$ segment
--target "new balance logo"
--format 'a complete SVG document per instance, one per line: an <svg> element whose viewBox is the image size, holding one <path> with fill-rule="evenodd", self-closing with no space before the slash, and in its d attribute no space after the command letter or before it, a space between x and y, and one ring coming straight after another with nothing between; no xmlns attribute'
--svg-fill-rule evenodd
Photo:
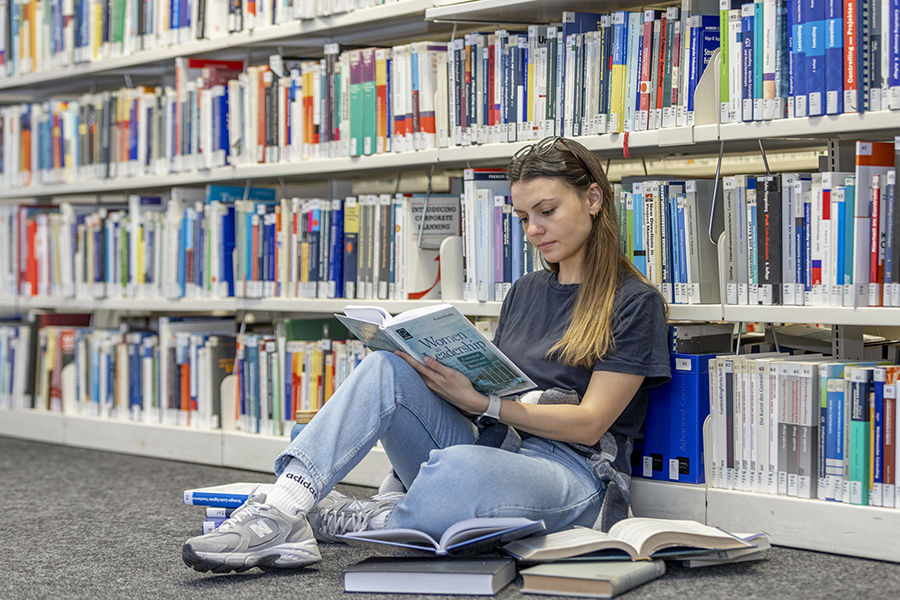
<svg viewBox="0 0 900 600"><path fill-rule="evenodd" d="M263 538L267 535L273 533L273 531L268 525L265 521L258 521L254 523L249 525L249 527L259 538Z"/></svg>

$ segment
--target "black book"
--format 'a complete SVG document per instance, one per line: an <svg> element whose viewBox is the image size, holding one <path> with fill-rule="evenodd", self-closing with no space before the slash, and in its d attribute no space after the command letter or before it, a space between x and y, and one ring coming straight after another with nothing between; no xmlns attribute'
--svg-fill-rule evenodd
<svg viewBox="0 0 900 600"><path fill-rule="evenodd" d="M781 292L783 280L782 267L782 228L781 181L779 176L757 177L756 184L758 217L757 222L759 236L757 246L759 291L758 296L761 305L781 305Z"/></svg>
<svg viewBox="0 0 900 600"><path fill-rule="evenodd" d="M514 579L516 575L515 561L509 558L463 559L445 557L441 558L423 557L398 558L394 557L371 557L344 569L345 592L398 593L472 595L494 595Z"/></svg>

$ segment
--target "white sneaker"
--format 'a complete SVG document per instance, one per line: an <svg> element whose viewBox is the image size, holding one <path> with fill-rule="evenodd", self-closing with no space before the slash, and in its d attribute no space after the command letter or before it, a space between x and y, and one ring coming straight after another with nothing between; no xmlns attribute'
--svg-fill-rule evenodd
<svg viewBox="0 0 900 600"><path fill-rule="evenodd" d="M336 536L352 532L364 531L369 528L369 524L375 517L393 509L397 501L406 495L400 492L393 492L378 494L369 499L357 499L346 496L333 490L309 512L307 516L311 527L317 540L327 542L337 542L342 541Z"/></svg>
<svg viewBox="0 0 900 600"><path fill-rule="evenodd" d="M287 515L275 507L265 504L266 494L261 494L249 499L240 507L214 532L187 540L183 547L182 555L185 563L197 571L223 573L232 571L241 572L254 567L267 568L295 568L318 562L321 557L313 532L305 515L301 513L294 516Z"/></svg>

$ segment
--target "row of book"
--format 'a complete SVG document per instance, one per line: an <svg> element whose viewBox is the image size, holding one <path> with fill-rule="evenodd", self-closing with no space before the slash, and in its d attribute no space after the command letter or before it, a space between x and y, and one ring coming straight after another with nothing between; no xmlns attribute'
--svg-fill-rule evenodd
<svg viewBox="0 0 900 600"><path fill-rule="evenodd" d="M313 341L289 340L285 329L276 327L274 334L243 334L239 336L236 366L236 423L239 430L278 436L290 434L298 411L313 413L322 408L339 386L370 351L357 339L337 340L326 339Z"/></svg>
<svg viewBox="0 0 900 600"><path fill-rule="evenodd" d="M143 2L80 0L61 2L46 0L3 0L0 4L0 76L12 76L44 71L76 64L130 55L138 52L155 50L196 40L221 38L231 33L285 23L295 20L330 16L391 2L391 0L287 0L271 3L236 0L177 0L173 2Z"/></svg>
<svg viewBox="0 0 900 600"><path fill-rule="evenodd" d="M724 177L723 182L725 241L725 302L729 304L772 304L822 306L900 306L900 226L895 197L896 172L900 162L900 143L858 142L856 146L856 166L854 172L788 173L777 175Z"/></svg>
<svg viewBox="0 0 900 600"><path fill-rule="evenodd" d="M0 230L9 242L0 247L0 295L70 298L329 298L406 300L441 298L440 246L444 240L470 230L469 241L477 245L469 256L488 271L490 294L478 299L501 301L514 281L539 265L512 208L505 171L466 170L467 185L490 175L504 191L481 197L489 210L482 214L471 210L465 228L461 224L461 199L459 194L364 194L338 199L277 198L274 189L225 186L174 188L162 196L132 196L103 204L28 204L0 207ZM445 279L463 276L445 271Z"/></svg>
<svg viewBox="0 0 900 600"><path fill-rule="evenodd" d="M615 184L613 192L618 201L622 248L636 266L662 293L668 302L675 304L719 303L719 283L716 250L707 233L710 218L715 181L708 179L691 179L685 180L624 178L621 184Z"/></svg>
<svg viewBox="0 0 900 600"><path fill-rule="evenodd" d="M279 321L269 333L235 333L234 319L179 319L162 317L148 327L91 328L89 315L42 315L33 322L0 324L0 408L46 410L66 414L204 429L219 429L226 423L241 431L274 435L289 434L298 410L316 413L370 350L356 339L310 339L323 334L351 338L337 320ZM234 388L223 387L224 379L234 373Z"/></svg>
<svg viewBox="0 0 900 600"><path fill-rule="evenodd" d="M693 483L708 483L710 487L883 507L898 507L895 467L898 462L896 401L900 367L881 360L861 361L838 360L819 354L788 354L783 351L740 355L671 353L673 382L652 392L644 429L644 440L636 447L633 472L646 478ZM704 447L703 425L709 415L710 422Z"/></svg>
<svg viewBox="0 0 900 600"><path fill-rule="evenodd" d="M744 356L720 357L709 361L711 410L713 418L711 486L717 487L892 508L896 506L895 466L897 462L896 441L896 397L900 366L869 362L837 361L827 357L770 355L751 359Z"/></svg>
<svg viewBox="0 0 900 600"><path fill-rule="evenodd" d="M617 12L610 15L565 12L560 25L530 26L527 31L472 32L449 43L425 41L385 48L342 49L336 44L327 44L321 60L302 60L273 55L265 65L248 66L241 62L176 58L175 86L138 87L6 107L0 111L3 185L20 186L159 174L227 165L288 162L327 157L364 155L484 143L536 139L555 134L578 136L694 124L694 90L701 73L722 39L716 16L692 14L675 6L667 11ZM779 52L767 46L777 40L805 39L805 24L795 25L801 35L787 35L793 25L789 17L777 19L778 27L755 28L747 39L765 38L766 51L779 59L761 59L745 65L735 59L755 56L755 46L723 65L731 76L752 73L753 78L722 77L723 121L815 115L819 104L831 115L831 101L814 100L819 92L799 92L801 82L825 82L824 77L788 77L795 65L821 65L826 61L794 57L801 51ZM851 93L837 95L848 111L900 108L884 76L878 86L864 85L867 100L853 104ZM773 6L782 18L786 1L749 4L765 23ZM825 28L811 27L817 37Z"/></svg>

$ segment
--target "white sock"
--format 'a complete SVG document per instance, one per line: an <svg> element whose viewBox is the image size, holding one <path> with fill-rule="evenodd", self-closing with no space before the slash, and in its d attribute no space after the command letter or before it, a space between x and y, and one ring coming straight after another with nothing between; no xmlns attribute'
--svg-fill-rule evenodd
<svg viewBox="0 0 900 600"><path fill-rule="evenodd" d="M293 515L299 512L307 512L314 507L317 501L317 493L313 485L313 479L304 465L298 459L291 459L285 469L277 479L271 491L267 496L266 503L276 507L286 514Z"/></svg>

